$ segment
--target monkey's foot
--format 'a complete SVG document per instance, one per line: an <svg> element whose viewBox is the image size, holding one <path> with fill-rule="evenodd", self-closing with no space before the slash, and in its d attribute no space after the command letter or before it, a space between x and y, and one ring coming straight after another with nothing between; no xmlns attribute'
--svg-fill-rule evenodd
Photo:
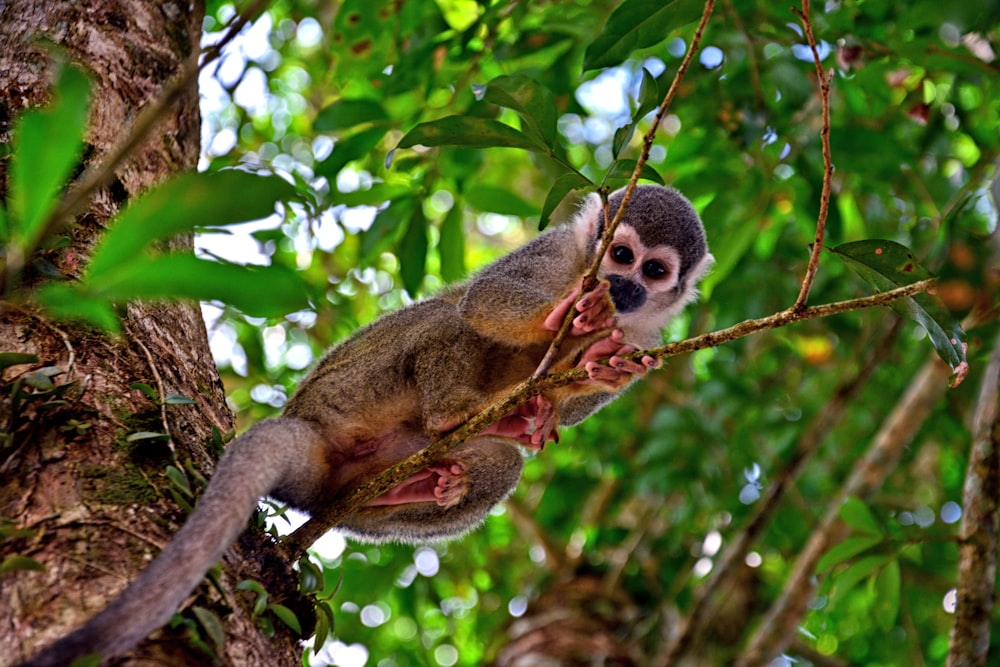
<svg viewBox="0 0 1000 667"><path fill-rule="evenodd" d="M424 502L433 502L442 507L450 507L458 503L467 491L467 477L464 465L457 462L442 462L414 475L370 503L369 506L385 506Z"/></svg>
<svg viewBox="0 0 1000 667"><path fill-rule="evenodd" d="M542 395L536 395L524 404L482 431L482 435L495 435L515 440L525 447L536 450L541 450L549 440L558 442L558 434L556 428L558 419L553 405L550 399Z"/></svg>

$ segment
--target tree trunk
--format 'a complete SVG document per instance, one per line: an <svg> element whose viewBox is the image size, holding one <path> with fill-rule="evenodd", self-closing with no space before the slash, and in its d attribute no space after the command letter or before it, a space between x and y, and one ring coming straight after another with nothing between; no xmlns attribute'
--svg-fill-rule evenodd
<svg viewBox="0 0 1000 667"><path fill-rule="evenodd" d="M167 542L186 517L164 472L169 464L186 471L196 494L198 474L208 476L218 453L212 429L227 434L233 427L197 303L129 305L124 318L124 335L116 339L82 327L50 321L35 310L0 302L0 352L29 352L39 360L3 370L1 417L10 439L0 442L0 560L9 572L0 581L0 664L21 659L87 620L116 596ZM46 101L52 73L50 43L92 76L94 90L83 167L101 159L125 133L138 110L154 98L186 60L197 58L204 4L146 0L0 1L0 141L9 143L11 126L18 112ZM195 168L199 152L200 120L197 88L193 84L144 142L117 170L112 185L99 193L65 231L69 245L44 257L67 278L74 279L103 227L128 199L173 173ZM220 589L203 585L189 601L222 616L227 639L221 654L223 664L300 665L296 639L278 625L276 638L268 639L255 627L246 595L234 588L241 579L261 580L275 601L296 579L266 538L247 536L226 556ZM195 616L188 610L179 629L159 631L121 664L216 664L189 639ZM47 394L24 383L28 373L43 367L57 367L62 373L53 379L65 393ZM195 405L161 405L129 386L143 382L163 397L177 393L194 400ZM171 439L127 441L131 433L167 432ZM6 160L0 160L0 193L6 195ZM28 561L14 556L37 560L42 571L25 568ZM198 628L203 642L212 647L208 633ZM190 247L190 239L178 239L175 245Z"/></svg>

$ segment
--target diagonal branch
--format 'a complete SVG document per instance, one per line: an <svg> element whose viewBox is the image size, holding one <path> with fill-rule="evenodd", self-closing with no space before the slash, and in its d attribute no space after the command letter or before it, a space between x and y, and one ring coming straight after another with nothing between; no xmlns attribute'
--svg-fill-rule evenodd
<svg viewBox="0 0 1000 667"><path fill-rule="evenodd" d="M589 269L582 279L581 293L593 290L600 265L614 236L615 231L626 213L630 200L638 181L640 174L648 159L656 134L669 106L672 102L700 44L705 29L713 11L715 0L706 0L702 15L687 52L679 67L665 96L658 108L651 127L644 136L642 150L623 194L623 199L613 220L608 221L608 206L605 194L601 193L606 224L598 250ZM579 314L575 308L570 308L567 313L549 348L532 377L538 379L547 373L571 327L572 320Z"/></svg>
<svg viewBox="0 0 1000 667"><path fill-rule="evenodd" d="M542 392L568 385L588 377L584 368L574 368L554 375L528 379L511 389L507 395L426 448L348 492L286 538L284 544L290 556L298 557L318 538L379 496L436 461L456 447ZM636 352L625 357L639 360L645 354L661 359L720 345L761 331L782 327L797 322L888 304L898 299L925 292L934 285L934 280L926 280L874 295L817 306L807 307L797 311L785 310L767 317L741 322L731 327L649 350Z"/></svg>

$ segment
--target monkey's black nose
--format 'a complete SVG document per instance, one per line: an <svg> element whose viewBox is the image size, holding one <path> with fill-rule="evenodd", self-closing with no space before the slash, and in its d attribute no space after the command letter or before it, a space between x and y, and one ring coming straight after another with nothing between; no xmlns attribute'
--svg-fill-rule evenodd
<svg viewBox="0 0 1000 667"><path fill-rule="evenodd" d="M636 310L640 308L645 304L647 296L646 289L641 285L629 279L619 275L612 275L608 277L610 285L610 294L615 305L616 309L619 313L628 313Z"/></svg>

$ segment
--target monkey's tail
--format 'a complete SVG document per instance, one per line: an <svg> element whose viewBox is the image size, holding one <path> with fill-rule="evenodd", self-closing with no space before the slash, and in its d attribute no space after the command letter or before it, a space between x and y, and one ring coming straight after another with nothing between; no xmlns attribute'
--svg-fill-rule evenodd
<svg viewBox="0 0 1000 667"><path fill-rule="evenodd" d="M86 624L49 646L19 667L64 667L83 656L96 653L105 661L127 651L168 621L180 605L243 530L260 497L277 488L297 467L291 457L302 456L302 448L279 446L289 442L309 443L316 442L317 434L308 423L296 419L278 418L259 422L229 446L207 488L188 520L164 550L118 598Z"/></svg>

